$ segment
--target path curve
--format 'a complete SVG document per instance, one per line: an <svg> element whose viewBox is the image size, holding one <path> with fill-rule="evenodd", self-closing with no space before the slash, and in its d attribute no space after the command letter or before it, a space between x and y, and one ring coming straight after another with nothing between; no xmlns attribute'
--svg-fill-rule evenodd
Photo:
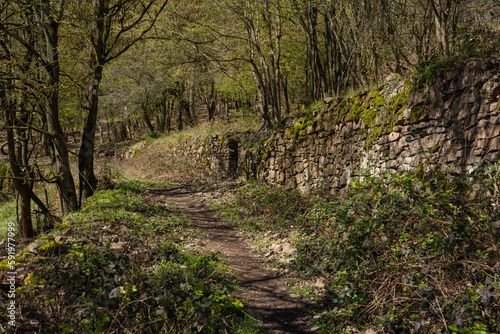
<svg viewBox="0 0 500 334"><path fill-rule="evenodd" d="M184 186L173 186L161 188L152 188L146 191L149 195L157 197L156 201L162 201L166 204L175 205L203 232L207 235L206 248L211 251L218 251L226 259L237 274L240 292L234 296L242 301L250 315L259 321L266 333L276 333L291 334L312 333L310 316L306 314L306 307L299 301L292 297L283 279L265 268L262 261L250 248L234 227L218 219L212 210L203 203L193 198L193 194L198 190L194 187Z"/></svg>

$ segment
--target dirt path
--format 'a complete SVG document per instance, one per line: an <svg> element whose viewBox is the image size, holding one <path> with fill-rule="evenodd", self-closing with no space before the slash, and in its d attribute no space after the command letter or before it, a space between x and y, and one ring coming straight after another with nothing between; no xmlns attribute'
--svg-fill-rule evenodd
<svg viewBox="0 0 500 334"><path fill-rule="evenodd" d="M206 205L193 198L192 194L197 191L194 187L180 186L173 187L148 189L148 195L158 197L154 200L174 205L181 209L208 237L206 241L206 249L213 251L219 251L222 257L227 259L238 275L238 282L241 288L240 292L235 297L243 302L251 316L259 320L266 333L314 333L310 329L312 320L307 315L305 306L291 296L284 281L274 273L265 269L261 259L255 254L241 237L238 231L228 224L220 221Z"/></svg>

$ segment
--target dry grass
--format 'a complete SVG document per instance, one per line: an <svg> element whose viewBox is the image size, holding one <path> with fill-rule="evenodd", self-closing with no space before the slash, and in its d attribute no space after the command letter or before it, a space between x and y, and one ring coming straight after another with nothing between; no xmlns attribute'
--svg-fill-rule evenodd
<svg viewBox="0 0 500 334"><path fill-rule="evenodd" d="M124 176L150 180L157 182L166 182L179 184L194 184L205 183L212 179L209 172L209 166L201 159L197 159L193 152L201 152L201 145L215 134L221 134L233 132L241 132L246 130L257 131L261 125L256 117L251 118L242 118L232 122L204 123L197 127L157 138L149 138L133 145L125 154L126 163L117 162L116 167Z"/></svg>

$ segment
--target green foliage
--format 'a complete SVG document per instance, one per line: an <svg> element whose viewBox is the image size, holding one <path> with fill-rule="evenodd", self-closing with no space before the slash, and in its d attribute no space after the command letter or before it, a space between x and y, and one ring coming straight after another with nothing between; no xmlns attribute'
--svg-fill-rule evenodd
<svg viewBox="0 0 500 334"><path fill-rule="evenodd" d="M0 190L7 191L13 191L13 183L11 178L10 180L11 172L10 163L5 161L6 162L0 162Z"/></svg>
<svg viewBox="0 0 500 334"><path fill-rule="evenodd" d="M196 236L196 231L175 207L148 202L145 196L144 185L136 182L123 182L117 189L96 192L85 204L80 213L67 217L65 226L72 226L64 233L74 237L64 242L51 241L38 248L38 252L44 255L32 259L28 267L33 271L18 290L20 303L22 307L43 316L38 317L41 326L49 332L86 332L97 333L119 331L143 333L223 333L248 327L247 333L257 333L256 329L242 311L243 304L231 295L235 289L234 278L227 265L216 253L206 254L190 251L180 243L181 239Z"/></svg>
<svg viewBox="0 0 500 334"><path fill-rule="evenodd" d="M148 134L148 138L155 139L160 137L160 133L156 131L153 131Z"/></svg>
<svg viewBox="0 0 500 334"><path fill-rule="evenodd" d="M454 40L454 48L451 55L446 58L441 58L421 59L418 63L413 71L413 82L417 88L425 87L431 85L436 77L436 75L444 70L450 69L458 64L466 61L472 58L478 58L488 60L492 60L498 57L498 53L500 49L500 43L498 39L498 33L489 32L473 31L466 29L461 29L457 34Z"/></svg>
<svg viewBox="0 0 500 334"><path fill-rule="evenodd" d="M372 90L367 96L365 91L344 99L332 107L329 111L332 114L340 121L344 122L351 121L357 122L362 118L365 128L373 127L376 117L388 107L385 99L384 84Z"/></svg>
<svg viewBox="0 0 500 334"><path fill-rule="evenodd" d="M412 81L408 79L405 83L401 92L395 95L389 99L387 107L386 112L389 117L389 121L385 122L389 125L393 126L398 118L402 113L404 109L408 106L410 93L412 91L413 87Z"/></svg>
<svg viewBox="0 0 500 334"><path fill-rule="evenodd" d="M341 332L346 324L357 324L357 329L391 326L399 330L418 327L420 333L434 333L445 328L457 333L496 333L500 314L500 303L494 298L500 287L500 277L498 269L500 258L497 248L500 242L500 215L499 206L500 167L479 165L475 172L467 176L450 176L439 170L428 176L422 171L418 178L412 174L390 175L380 178L364 175L352 183L347 198L334 199L317 195L306 195L267 187L247 186L239 191L235 201L219 208L243 227L255 231L274 231L285 233L293 226L300 236L295 241L296 252L290 266L301 276L318 276L327 277L326 293L322 301L326 313L315 321L324 332Z"/></svg>
<svg viewBox="0 0 500 334"><path fill-rule="evenodd" d="M84 122L84 114L82 114L81 110L70 108L72 107L67 107L65 108L61 108L60 111L60 116L62 125L67 129L74 130L74 129L78 129Z"/></svg>
<svg viewBox="0 0 500 334"><path fill-rule="evenodd" d="M310 131L315 131L320 123L323 122L321 111L323 105L325 104L323 100L319 100L311 104L307 107L300 113L303 116L297 121L296 125L288 129L287 133L287 137L291 139L299 140L303 140L305 135Z"/></svg>
<svg viewBox="0 0 500 334"><path fill-rule="evenodd" d="M54 304L58 307L77 307L80 311L61 321L52 321L46 325L56 332L70 327L77 331L102 331L114 328L132 328L136 331L145 332L158 332L168 327L171 332L217 333L225 329L224 318L231 315L240 317L241 302L230 297L231 286L218 257L214 254L206 256L184 254L178 245L167 243L149 251L157 267L152 273L133 259L110 250L110 244L96 247L74 243L66 255L59 254L36 263L44 268L38 276L38 280L51 283L44 290L36 288L45 306ZM55 297L47 300L47 292L62 290L67 292L64 299Z"/></svg>
<svg viewBox="0 0 500 334"><path fill-rule="evenodd" d="M368 177L353 184L351 192L346 201L326 203L317 219L327 220L326 235L299 244L299 256L295 262L302 271L327 274L334 278L329 283L329 296L333 307L330 320L334 323L342 319L359 322L375 322L374 314L389 314L399 310L395 318L399 324L409 326L412 315L418 315L420 319L433 318L431 307L439 307L448 319L464 319L465 326L482 324L492 331L496 319L500 314L500 308L488 298L474 298L480 290L484 297L497 288L499 276L491 269L486 272L477 269L484 260L494 264L499 260L498 255L484 254L485 248L498 242L492 236L487 217L497 214L490 206L482 215L474 209L474 205L465 203L464 190L469 189L462 178L450 179L442 174L437 174L428 189L419 188L411 173L400 176L388 176L382 180ZM463 291L454 289L454 282L461 282L466 277L477 284L473 288ZM384 306L376 301L387 299L390 286L394 286L398 298ZM421 299L418 303L407 304L397 300ZM484 317L479 309L491 307L489 315ZM436 318L431 324L437 325L440 319ZM341 309L349 316L342 315Z"/></svg>
<svg viewBox="0 0 500 334"><path fill-rule="evenodd" d="M458 61L463 61L470 58L479 58L487 60L496 60L498 57L498 53L500 49L499 33L491 31L473 31L462 27L457 33L454 39L454 47L453 52Z"/></svg>
<svg viewBox="0 0 500 334"><path fill-rule="evenodd" d="M280 189L275 189L264 186L255 185L255 187L244 188L239 190L235 199L230 207L225 207L215 206L219 209L224 209L223 213L225 217L233 220L237 220L242 227L250 231L258 231L262 229L271 229L280 232L286 232L293 224L306 224L304 214L308 207L307 198L295 190L285 192ZM253 217L250 219L245 219L245 217Z"/></svg>
<svg viewBox="0 0 500 334"><path fill-rule="evenodd" d="M427 107L425 103L424 104L417 106L413 107L411 111L410 112L410 122L411 122L415 123L419 121L426 115L427 111Z"/></svg>
<svg viewBox="0 0 500 334"><path fill-rule="evenodd" d="M1 238L7 234L8 230L8 223L11 222L16 222L16 201L14 200L8 200L10 201L0 202L0 238Z"/></svg>
<svg viewBox="0 0 500 334"><path fill-rule="evenodd" d="M321 109L321 107L325 104L323 100L319 100L310 104L305 110L306 112L312 110L317 110Z"/></svg>
<svg viewBox="0 0 500 334"><path fill-rule="evenodd" d="M415 69L414 70L414 80L416 87L421 87L430 86L433 82L437 74L440 70L447 69L451 68L452 65L456 64L457 59L440 59L436 60L420 60Z"/></svg>

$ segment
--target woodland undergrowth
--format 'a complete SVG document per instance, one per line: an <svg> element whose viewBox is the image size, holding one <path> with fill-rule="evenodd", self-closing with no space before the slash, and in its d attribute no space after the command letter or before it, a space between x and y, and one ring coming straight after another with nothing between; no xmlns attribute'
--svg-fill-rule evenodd
<svg viewBox="0 0 500 334"><path fill-rule="evenodd" d="M295 251L290 261L275 263L291 275L309 278L312 282L319 276L325 283L323 293L315 289L313 295L326 311L315 316L315 326L323 333L357 332L368 329L389 333L498 333L500 320L500 196L500 166L478 166L472 174L461 176L451 176L439 171L420 179L413 174L387 175L383 179L361 174L352 184L346 198L336 198L320 193L310 195L256 184L248 184L231 193L232 199L215 204L221 215L254 234L275 233L275 239L291 237ZM311 289L302 289L303 296L311 296ZM222 198L230 198L226 193Z"/></svg>
<svg viewBox="0 0 500 334"><path fill-rule="evenodd" d="M15 293L20 312L16 319L17 327L5 326L8 320L5 308L0 311L0 325L4 331L31 333L223 333L229 332L252 333L253 326L242 311L242 302L230 296L237 287L234 283L234 277L225 261L215 253L202 253L194 247L203 235L179 209L166 203L155 202L148 189L165 185L125 179L110 189L98 191L88 200L80 211L66 217L61 225L50 234L42 237L16 255L17 288ZM0 294L1 305L7 305L9 300L3 290ZM3 273L7 263L3 260L0 264Z"/></svg>

